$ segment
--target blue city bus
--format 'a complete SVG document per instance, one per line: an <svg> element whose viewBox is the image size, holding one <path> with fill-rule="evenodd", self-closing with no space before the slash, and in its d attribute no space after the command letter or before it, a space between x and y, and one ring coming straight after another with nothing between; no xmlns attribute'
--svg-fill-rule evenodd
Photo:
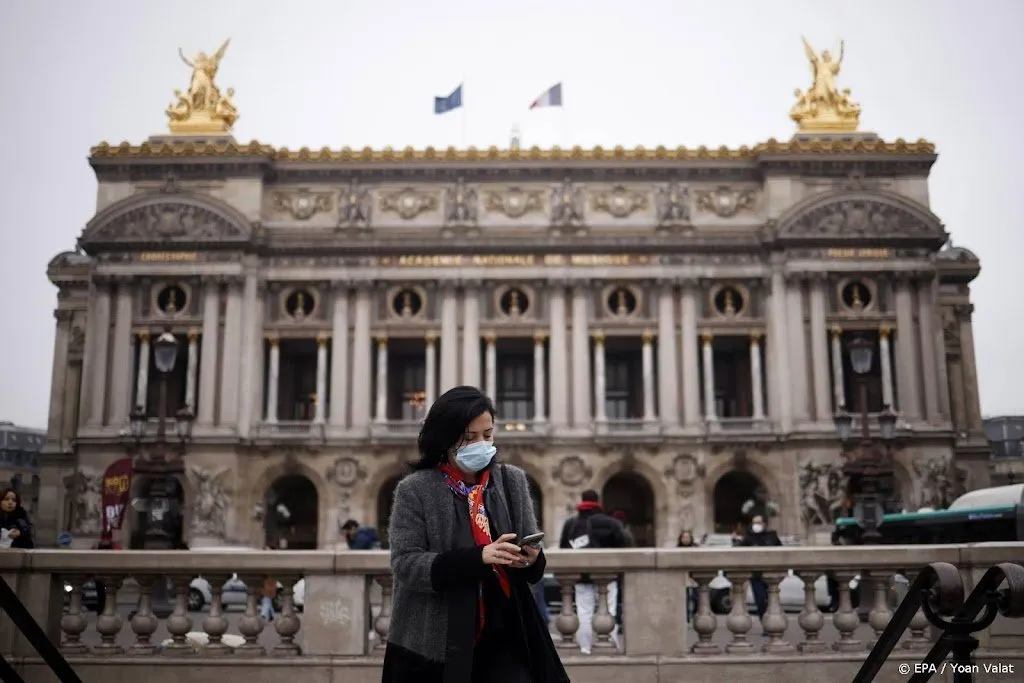
<svg viewBox="0 0 1024 683"><path fill-rule="evenodd" d="M948 544L1005 541L1024 541L1024 483L970 491L960 497L944 510L922 510L917 512L884 515L878 529L885 544ZM832 541L836 545L861 545L862 529L854 517L844 517L837 519Z"/></svg>

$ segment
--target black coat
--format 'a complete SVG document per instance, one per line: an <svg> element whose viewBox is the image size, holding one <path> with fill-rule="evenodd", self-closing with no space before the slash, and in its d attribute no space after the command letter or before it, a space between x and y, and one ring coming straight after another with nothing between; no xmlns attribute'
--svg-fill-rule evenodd
<svg viewBox="0 0 1024 683"><path fill-rule="evenodd" d="M0 528L5 529L18 530L19 536L13 539L11 548L30 549L34 548L33 528L27 513L23 508L19 506L9 513L0 511Z"/></svg>

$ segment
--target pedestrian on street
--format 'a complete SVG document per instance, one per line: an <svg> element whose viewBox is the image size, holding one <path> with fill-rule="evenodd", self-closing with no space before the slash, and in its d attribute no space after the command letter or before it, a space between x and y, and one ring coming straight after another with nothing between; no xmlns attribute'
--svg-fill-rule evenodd
<svg viewBox="0 0 1024 683"><path fill-rule="evenodd" d="M550 634L534 602L531 586L542 580L547 562L541 548L515 542L539 533L526 475L521 469L496 461L493 401L475 388L461 385L446 392L431 405L418 437L419 459L395 490L388 534L394 583L391 625L383 663L382 683L569 683Z"/></svg>
<svg viewBox="0 0 1024 683"><path fill-rule="evenodd" d="M372 526L361 527L357 521L353 519L349 519L341 527L350 550L376 550L381 549L381 544L378 532Z"/></svg>
<svg viewBox="0 0 1024 683"><path fill-rule="evenodd" d="M687 600L687 610L688 620L692 621L697 608L698 592L697 584L692 577L688 577L686 590ZM687 530L683 530L679 535L677 542L677 547L682 548L695 548L699 547L697 543L694 539L691 531Z"/></svg>
<svg viewBox="0 0 1024 683"><path fill-rule="evenodd" d="M0 499L0 549L12 548L21 549L32 549L34 545L33 527L28 514L21 504L20 495L12 488L5 488Z"/></svg>
<svg viewBox="0 0 1024 683"><path fill-rule="evenodd" d="M742 547L762 547L781 546L782 544L777 532L767 529L764 517L759 514L753 517L750 528L748 532L741 543ZM751 577L750 584L754 599L758 617L763 618L767 608L767 586L760 572L754 572Z"/></svg>
<svg viewBox="0 0 1024 683"><path fill-rule="evenodd" d="M586 490L581 495L581 501L577 506L577 514L564 522L559 548L579 550L632 547L632 538L620 521L604 512L598 493L593 490ZM589 574L583 574L575 587L575 600L579 622L577 640L582 654L591 655L593 640L593 619L597 606L597 591ZM618 582L612 581L608 586L608 610L614 618L618 613ZM612 633L612 638L617 647L619 627L617 623Z"/></svg>

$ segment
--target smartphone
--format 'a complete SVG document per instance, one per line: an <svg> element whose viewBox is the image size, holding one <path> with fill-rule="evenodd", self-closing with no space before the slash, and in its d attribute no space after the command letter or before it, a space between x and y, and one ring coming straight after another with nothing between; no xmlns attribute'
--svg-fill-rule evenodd
<svg viewBox="0 0 1024 683"><path fill-rule="evenodd" d="M526 536L516 543L521 546L539 547L545 536L544 532L540 532Z"/></svg>

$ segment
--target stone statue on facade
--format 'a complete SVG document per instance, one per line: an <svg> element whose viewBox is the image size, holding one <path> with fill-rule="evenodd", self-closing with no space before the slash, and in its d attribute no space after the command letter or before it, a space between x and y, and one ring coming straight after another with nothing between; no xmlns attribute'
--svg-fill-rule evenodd
<svg viewBox="0 0 1024 683"><path fill-rule="evenodd" d="M76 533L87 535L95 535L101 533L102 523L101 517L102 509L102 474L90 468L83 467L76 471L67 481L69 492L74 502L74 529Z"/></svg>
<svg viewBox="0 0 1024 683"><path fill-rule="evenodd" d="M445 191L444 206L445 225L449 227L468 227L475 226L477 221L477 209L478 199L476 190L466 185L464 179L459 177L454 185Z"/></svg>
<svg viewBox="0 0 1024 683"><path fill-rule="evenodd" d="M833 60L830 51L825 50L818 54L805 38L802 38L806 55L810 64L813 81L806 93L797 88L795 94L798 100L791 110L790 117L798 123L800 132L852 132L857 130L861 110L860 106L852 101L849 88L840 91L836 83L836 78L839 74L844 56L844 41L840 42L839 59Z"/></svg>
<svg viewBox="0 0 1024 683"><path fill-rule="evenodd" d="M966 492L966 472L957 467L952 458L936 457L924 462L915 461L913 465L919 485L918 508L945 509L957 498Z"/></svg>
<svg viewBox="0 0 1024 683"><path fill-rule="evenodd" d="M566 177L560 187L551 189L551 224L553 228L581 228L583 224L583 217L585 204L583 188L574 186L570 178Z"/></svg>
<svg viewBox="0 0 1024 683"><path fill-rule="evenodd" d="M809 526L832 525L841 514L845 506L848 481L840 466L832 463L820 464L807 461L799 472L799 483L801 495L802 515Z"/></svg>
<svg viewBox="0 0 1024 683"><path fill-rule="evenodd" d="M191 512L191 535L224 538L226 531L226 515L230 505L230 500L223 484L223 477L229 470L225 468L214 470L194 465L188 465L187 473L195 492Z"/></svg>
<svg viewBox="0 0 1024 683"><path fill-rule="evenodd" d="M678 227L688 224L690 220L690 198L689 189L682 186L678 181L673 181L666 187L658 187L655 191L655 203L659 227L666 228Z"/></svg>
<svg viewBox="0 0 1024 683"><path fill-rule="evenodd" d="M199 53L190 61L179 47L179 55L183 62L192 69L192 76L187 92L175 91L176 103L170 106L166 112L170 120L169 126L172 133L197 135L208 134L223 135L229 132L238 117L238 113L231 100L234 94L233 89L229 88L226 95L222 95L215 81L218 69L230 42L228 38L212 56L207 56L203 51Z"/></svg>
<svg viewBox="0 0 1024 683"><path fill-rule="evenodd" d="M339 202L339 218L338 227L349 229L364 229L370 226L372 207L372 196L369 190L360 186L358 179L352 179L348 187L342 190Z"/></svg>

